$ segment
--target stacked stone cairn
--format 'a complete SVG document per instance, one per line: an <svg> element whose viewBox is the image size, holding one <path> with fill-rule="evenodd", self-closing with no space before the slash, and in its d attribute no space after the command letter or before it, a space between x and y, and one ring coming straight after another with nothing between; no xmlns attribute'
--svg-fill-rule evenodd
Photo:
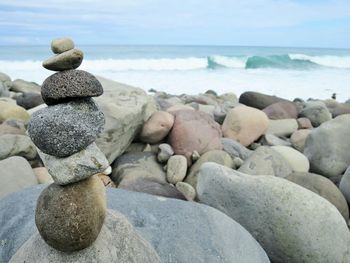
<svg viewBox="0 0 350 263"><path fill-rule="evenodd" d="M43 66L47 69L59 72L48 77L44 82L41 90L42 98L48 106L34 113L31 118L28 127L28 132L32 140L37 147L41 158L54 180L53 184L44 189L38 199L35 217L35 222L41 236L46 243L59 251L68 252L80 250L88 247L95 241L100 232L106 216L106 204L105 189L103 184L96 174L105 171L109 166L107 159L94 142L99 133L103 131L105 122L104 114L98 108L92 97L100 96L103 92L102 86L93 75L85 71L77 70L83 59L83 52L75 48L72 40L68 38L60 38L52 41L51 48L56 55L43 62Z"/></svg>

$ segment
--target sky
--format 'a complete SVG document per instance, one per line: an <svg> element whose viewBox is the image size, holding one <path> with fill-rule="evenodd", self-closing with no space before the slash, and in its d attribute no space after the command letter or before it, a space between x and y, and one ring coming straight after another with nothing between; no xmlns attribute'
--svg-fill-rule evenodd
<svg viewBox="0 0 350 263"><path fill-rule="evenodd" d="M170 1L160 0L49 0L44 1L34 0L0 0L0 45L46 45L53 38L64 36L72 37L77 44L113 44L158 45L162 44L183 45L225 45L319 47L342 48L350 48L350 0L174 0Z"/></svg>

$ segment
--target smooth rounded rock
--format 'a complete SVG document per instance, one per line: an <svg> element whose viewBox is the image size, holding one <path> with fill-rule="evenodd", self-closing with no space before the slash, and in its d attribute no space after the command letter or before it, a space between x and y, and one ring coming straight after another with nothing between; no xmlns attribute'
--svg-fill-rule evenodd
<svg viewBox="0 0 350 263"><path fill-rule="evenodd" d="M227 114L222 126L223 136L226 138L230 138L235 140L245 146L249 145L259 138L259 137L265 133L268 127L268 119L265 113L261 111L254 108L241 105L243 106L238 106L230 110Z"/></svg>
<svg viewBox="0 0 350 263"><path fill-rule="evenodd" d="M253 107L261 110L275 103L283 101L287 101L286 100L279 97L264 94L262 93L249 91L241 94L239 98L239 103L241 103L247 106Z"/></svg>
<svg viewBox="0 0 350 263"><path fill-rule="evenodd" d="M342 192L346 199L348 204L350 204L350 165L346 170L344 174L341 178L339 185L339 188L341 192Z"/></svg>
<svg viewBox="0 0 350 263"><path fill-rule="evenodd" d="M72 49L74 48L74 44L73 40L67 37L63 38L56 38L52 40L51 45L51 49L53 53L58 54L59 54Z"/></svg>
<svg viewBox="0 0 350 263"><path fill-rule="evenodd" d="M22 79L17 79L13 81L12 80L12 84L10 90L19 93L19 92L24 93L35 93L40 94L40 85L36 84L38 83L26 81Z"/></svg>
<svg viewBox="0 0 350 263"><path fill-rule="evenodd" d="M5 134L0 136L0 160L5 159L12 156L21 156L27 159L27 160L31 160L35 159L37 155L37 151L35 146L28 136L24 135Z"/></svg>
<svg viewBox="0 0 350 263"><path fill-rule="evenodd" d="M332 120L325 122L319 127L315 129L307 136L305 144L304 153L310 161L310 171L329 177L341 175L346 170L350 163L350 153L349 149L350 141L350 114L344 114L346 115L341 115Z"/></svg>
<svg viewBox="0 0 350 263"><path fill-rule="evenodd" d="M213 150L205 153L192 165L186 178L185 177L185 182L190 184L191 185L195 188L196 188L198 176L198 173L201 167L204 163L211 162L219 164L227 167L232 168L234 165L233 161L229 154L224 151L217 150Z"/></svg>
<svg viewBox="0 0 350 263"><path fill-rule="evenodd" d="M46 167L36 167L38 168L33 168L33 171L37 179L39 184L49 184L54 183L54 181L52 177L49 173Z"/></svg>
<svg viewBox="0 0 350 263"><path fill-rule="evenodd" d="M37 184L38 182L28 161L22 157L14 156L0 161L0 199L9 194L15 192L19 191L27 187L32 186Z"/></svg>
<svg viewBox="0 0 350 263"><path fill-rule="evenodd" d="M79 70L67 70L58 72L50 76L43 82L41 90L42 97L46 104L51 105L59 103L73 99L80 98L96 97L102 95L103 89L101 84L95 76L85 71Z"/></svg>
<svg viewBox="0 0 350 263"><path fill-rule="evenodd" d="M255 263L266 263L270 262L265 252L252 236L239 224L218 210L195 202L188 202L140 193L127 191L121 189L107 188L108 207L125 215L129 221L143 238L151 244L161 258L161 262L167 263L182 262L200 263L204 262L217 263L230 263L234 262ZM12 195L0 201L0 222L3 222L0 229L0 238L3 242L0 251L0 258L1 262L7 262L31 236L37 232L34 221L35 203L44 186L39 185ZM108 214L100 234L91 247L81 251L83 253L96 245L102 237L107 243L103 243L100 259L106 253L114 249L113 241L117 241L119 236L124 243L130 241L129 232L125 237L121 231L125 228L118 224L110 231L115 234L109 239L103 229L109 223ZM131 243L127 243L129 248L135 247ZM121 254L123 250L117 246L116 248ZM131 254L138 253L142 249L138 249ZM135 262L144 262L143 258ZM101 260L106 263L112 260ZM86 260L78 260L78 262L86 262ZM36 250L30 249L31 253ZM86 253L87 257L92 254Z"/></svg>
<svg viewBox="0 0 350 263"><path fill-rule="evenodd" d="M261 144L271 146L280 146L278 145L287 146L291 146L291 143L289 141L282 139L279 137L275 135L271 134L268 133L268 134L263 135L260 141Z"/></svg>
<svg viewBox="0 0 350 263"><path fill-rule="evenodd" d="M1 123L9 119L13 119L20 120L26 122L28 121L30 117L26 110L22 107L16 105L12 103L3 101L0 101L0 123Z"/></svg>
<svg viewBox="0 0 350 263"><path fill-rule="evenodd" d="M103 131L105 120L103 114L92 99L82 99L60 104L43 109L33 113L32 117L28 125L28 132L35 145L44 153L58 157L66 157L82 150L95 141L99 133Z"/></svg>
<svg viewBox="0 0 350 263"><path fill-rule="evenodd" d="M108 161L105 156L96 145L94 142L84 149L78 152L67 157L60 158L53 156L49 155L39 151L39 154L44 164L48 169L49 174L50 174L55 182L60 185L66 185L72 183L78 182L87 178L95 174L102 172L107 169L109 165Z"/></svg>
<svg viewBox="0 0 350 263"><path fill-rule="evenodd" d="M310 167L309 161L305 155L296 150L291 147L285 146L273 146L272 149L276 151L282 156L284 157L286 161L290 164L291 168L296 172L308 172Z"/></svg>
<svg viewBox="0 0 350 263"><path fill-rule="evenodd" d="M167 163L167 173L166 178L167 176L167 181L172 184L175 184L182 181L186 177L187 169L187 158L181 155L175 155L170 157Z"/></svg>
<svg viewBox="0 0 350 263"><path fill-rule="evenodd" d="M269 120L268 128L266 132L266 133L275 135L276 136L284 136L288 137L294 132L298 129L298 124L296 120L294 119L283 119L279 120Z"/></svg>
<svg viewBox="0 0 350 263"><path fill-rule="evenodd" d="M155 111L151 116L145 123L142 128L140 135L141 142L142 141L148 143L155 143L159 142L165 138L166 137L173 126L174 122L174 116L171 114L167 112L163 111Z"/></svg>
<svg viewBox="0 0 350 263"><path fill-rule="evenodd" d="M34 263L36 262L49 263L53 262L58 263L95 262L109 262L128 263L132 262L157 263L161 263L158 255L150 244L142 238L138 234L129 222L125 216L115 211L109 210L106 217L105 223L102 227L101 232L94 243L89 247L85 249L68 253L56 250L47 245L42 239L38 233L35 233L17 252L11 259L10 262L23 262Z"/></svg>
<svg viewBox="0 0 350 263"><path fill-rule="evenodd" d="M172 147L176 155L177 154L186 156L189 166L191 163L191 156L194 150L201 154L211 150L221 150L222 148L221 138L222 134L219 124L214 121L209 115L200 111L184 110L180 110L175 113L175 120L174 125L168 137L169 143Z"/></svg>
<svg viewBox="0 0 350 263"><path fill-rule="evenodd" d="M311 122L308 118L302 117L300 118L298 118L297 121L298 125L298 129L312 129L313 127Z"/></svg>
<svg viewBox="0 0 350 263"><path fill-rule="evenodd" d="M267 118L275 120L278 119L288 119L292 118L296 119L298 116L298 109L295 103L287 101L279 101L281 102L274 103L267 107L262 110L269 117Z"/></svg>
<svg viewBox="0 0 350 263"><path fill-rule="evenodd" d="M311 173L306 173L294 172L291 174L284 178L303 187L321 196L326 199L331 203L337 208L344 218L346 222L349 220L349 209L345 198L339 189L335 186L333 182L323 176Z"/></svg>
<svg viewBox="0 0 350 263"><path fill-rule="evenodd" d="M176 188L185 196L188 201L193 201L195 199L196 195L196 190L189 184L185 182L179 182L177 183L176 184Z"/></svg>
<svg viewBox="0 0 350 263"><path fill-rule="evenodd" d="M324 122L328 121L332 119L332 116L328 109L324 103L320 101L310 101L312 102L307 102L304 109L300 112L299 116L308 118L311 122L313 126L313 127L317 127L321 125Z"/></svg>
<svg viewBox="0 0 350 263"><path fill-rule="evenodd" d="M273 263L328 262L340 263L349 262L349 254L350 235L347 224L335 206L322 197L300 186L281 178L270 176L252 176L244 174L217 164L207 163L201 167L197 188L198 199L203 203L218 209L238 222L249 231L264 248L270 259Z"/></svg>
<svg viewBox="0 0 350 263"><path fill-rule="evenodd" d="M83 56L84 56L82 51L78 49L71 49L48 59L43 62L43 67L49 70L56 71L61 71L78 68L81 64L83 60Z"/></svg>
<svg viewBox="0 0 350 263"><path fill-rule="evenodd" d="M228 153L231 157L232 158L238 157L242 159L243 160L247 159L253 152L235 140L227 138L222 138L221 141L223 145L223 150Z"/></svg>
<svg viewBox="0 0 350 263"><path fill-rule="evenodd" d="M42 191L37 202L35 217L35 222L41 236L47 244L60 251L69 252L80 250L90 246L95 240L99 234L105 218L106 210L105 188L98 176L94 176L78 183L70 184L64 187L56 184L52 184Z"/></svg>
<svg viewBox="0 0 350 263"><path fill-rule="evenodd" d="M291 166L285 158L281 154L274 150L270 147L266 146L262 146L255 150L250 157L245 160L238 170L240 172L252 175L271 175L279 177L285 177L293 171Z"/></svg>
<svg viewBox="0 0 350 263"><path fill-rule="evenodd" d="M157 160L162 163L167 162L168 160L174 153L173 149L172 149L171 145L163 143L158 146L159 150L157 157Z"/></svg>
<svg viewBox="0 0 350 263"><path fill-rule="evenodd" d="M23 93L23 94L17 97L16 98L16 104L26 109L30 109L40 105L44 103L44 102L40 94L36 93Z"/></svg>
<svg viewBox="0 0 350 263"><path fill-rule="evenodd" d="M307 136L311 133L311 130L307 129L301 129L296 131L291 135L291 136L290 140L294 148L301 152L303 152Z"/></svg>

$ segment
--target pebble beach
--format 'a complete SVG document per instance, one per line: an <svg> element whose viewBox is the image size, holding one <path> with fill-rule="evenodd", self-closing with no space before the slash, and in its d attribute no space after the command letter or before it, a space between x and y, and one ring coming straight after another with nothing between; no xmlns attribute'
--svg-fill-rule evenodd
<svg viewBox="0 0 350 263"><path fill-rule="evenodd" d="M67 37L52 40L50 55L38 65L45 68L47 77L40 84L31 79L14 79L6 70L0 74L0 262L85 262L186 263L207 262L268 263L350 263L349 205L350 201L350 98L342 89L340 101L336 94L326 97L324 92L311 94L302 92L293 98L251 89L223 92L212 88L196 94L165 91L156 87L149 89L122 83L94 73L84 66L86 52Z"/></svg>

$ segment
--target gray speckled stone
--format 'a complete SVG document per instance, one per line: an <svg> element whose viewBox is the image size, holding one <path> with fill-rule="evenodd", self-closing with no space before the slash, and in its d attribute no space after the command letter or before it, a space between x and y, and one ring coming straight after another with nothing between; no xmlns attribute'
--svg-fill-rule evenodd
<svg viewBox="0 0 350 263"><path fill-rule="evenodd" d="M80 181L89 177L95 174L102 172L107 169L109 165L108 161L105 156L96 145L95 143L91 143L87 148L80 151L70 156L63 158L59 158L54 156L48 155L40 151L38 151L41 158L44 164L47 168L49 173L57 184L64 185Z"/></svg>
<svg viewBox="0 0 350 263"><path fill-rule="evenodd" d="M58 157L65 157L73 154L85 148L95 140L100 132L102 132L105 122L104 115L92 99L83 99L60 104L36 111L32 116L28 125L28 132L35 145L44 153Z"/></svg>
<svg viewBox="0 0 350 263"><path fill-rule="evenodd" d="M38 262L47 263L55 262L59 263L94 262L107 262L130 263L155 263L160 262L159 257L155 251L149 243L139 236L132 226L124 216L114 211L108 211L105 222L97 239L91 246L85 249L71 253L66 253L53 249L44 242L37 232L23 245L11 259L10 262L21 262L34 263Z"/></svg>
<svg viewBox="0 0 350 263"><path fill-rule="evenodd" d="M67 71L58 72L48 77L43 83L41 89L41 93L44 100L46 104L50 105L59 103L74 98L94 97L102 95L103 89L101 84L96 77L89 73L85 71L79 70L65 70Z"/></svg>
<svg viewBox="0 0 350 263"><path fill-rule="evenodd" d="M260 246L245 229L227 216L217 210L210 207L192 202L188 202L154 196L117 189L107 188L107 202L109 208L118 211L126 216L131 224L136 228L137 232L155 248L163 263L200 263L204 262L217 263L230 263L234 262L255 263L265 263L270 262ZM0 202L0 222L3 222L0 232L0 241L2 245L0 252L0 261L7 262L26 241L37 231L34 222L34 213L36 201L40 193L45 186L40 185L12 195Z"/></svg>
<svg viewBox="0 0 350 263"><path fill-rule="evenodd" d="M49 70L57 71L61 71L65 70L74 69L78 68L81 64L83 60L83 53L81 50L75 49L71 49L48 59L43 62L43 67Z"/></svg>

